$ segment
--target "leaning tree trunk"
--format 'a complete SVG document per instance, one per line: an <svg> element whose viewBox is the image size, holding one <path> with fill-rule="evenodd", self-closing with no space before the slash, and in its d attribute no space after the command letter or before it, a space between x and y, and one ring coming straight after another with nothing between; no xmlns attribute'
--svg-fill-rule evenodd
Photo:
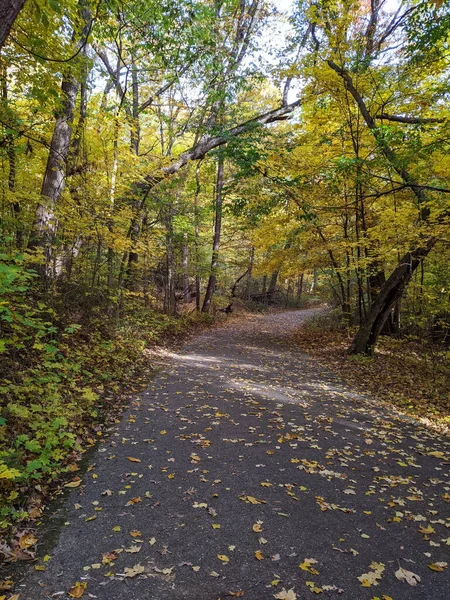
<svg viewBox="0 0 450 600"><path fill-rule="evenodd" d="M395 304L400 300L405 288L411 279L415 271L434 246L437 239L431 239L421 247L409 252L401 259L400 263L388 279L373 302L369 312L360 327L349 349L349 354L373 354L374 348L385 323L389 316Z"/></svg>
<svg viewBox="0 0 450 600"><path fill-rule="evenodd" d="M0 50L3 45L9 33L14 22L25 3L25 0L3 0L0 3Z"/></svg>
<svg viewBox="0 0 450 600"><path fill-rule="evenodd" d="M348 351L352 354L372 354L379 335L394 306L400 299L415 270L432 249L436 242L436 238L432 238L427 241L405 255L397 267L386 282L373 302L369 313L365 318ZM415 197L419 208L421 222L427 222L430 216L429 199L424 190L407 169L400 158L387 142L382 131L377 127L375 119L371 114L363 98L355 86L351 76L349 72L332 61L328 59L327 64L343 79L346 90L352 95L367 126L371 131L381 152L395 171L401 178L406 186L410 188Z"/></svg>
<svg viewBox="0 0 450 600"><path fill-rule="evenodd" d="M222 212L223 192L224 166L224 159L223 154L220 154L218 160L216 189L215 208L215 223L213 241L213 249L211 263L211 269L204 300L202 308L202 312L208 313L210 310L212 299L215 291L217 279L217 273L219 261L219 255L221 235Z"/></svg>

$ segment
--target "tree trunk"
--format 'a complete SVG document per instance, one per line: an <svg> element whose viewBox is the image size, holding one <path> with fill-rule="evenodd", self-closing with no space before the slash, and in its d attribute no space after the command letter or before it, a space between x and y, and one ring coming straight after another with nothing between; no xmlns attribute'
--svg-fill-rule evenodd
<svg viewBox="0 0 450 600"><path fill-rule="evenodd" d="M45 272L48 276L53 244L57 226L55 210L64 188L66 161L68 156L72 131L73 112L78 91L78 82L70 73L64 77L61 88L64 99L61 110L57 118L53 132L47 164L41 191L42 200L39 204L36 211L33 232L30 237L28 246L30 249L43 248L45 257Z"/></svg>
<svg viewBox="0 0 450 600"><path fill-rule="evenodd" d="M10 133L6 133L5 136L5 142L8 161L9 172L8 173L8 189L13 195L16 187L16 153L14 136ZM23 227L20 219L21 207L19 201L13 197L12 208L15 223L16 241L16 247L20 249L23 244ZM1 95L3 104L7 107L8 99L8 89L7 66L3 64L1 71L2 94Z"/></svg>
<svg viewBox="0 0 450 600"><path fill-rule="evenodd" d="M166 272L164 296L164 312L171 315L176 314L175 280L174 252L173 241L173 224L172 220L173 216L173 211L172 207L169 207L165 218L166 236Z"/></svg>
<svg viewBox="0 0 450 600"><path fill-rule="evenodd" d="M221 233L222 215L223 193L224 165L224 158L222 153L221 153L218 160L216 189L215 208L215 220L213 242L213 249L211 263L211 270L208 282L204 300L202 308L202 312L209 313L213 296L214 295L217 279L217 273L219 261L219 256Z"/></svg>
<svg viewBox="0 0 450 600"><path fill-rule="evenodd" d="M254 247L252 246L250 250L249 263L247 275L246 290L246 294L247 300L248 302L251 298L252 277L254 258Z"/></svg>
<svg viewBox="0 0 450 600"><path fill-rule="evenodd" d="M288 279L287 288L285 304L285 307L288 308L289 304L290 297L291 291L291 280L290 278Z"/></svg>
<svg viewBox="0 0 450 600"><path fill-rule="evenodd" d="M373 302L371 308L354 339L349 349L349 354L365 354L372 355L377 341L382 329L394 306L400 300L405 288L422 260L427 256L436 243L436 239L431 239L421 247L407 253L402 259L397 267L388 279Z"/></svg>
<svg viewBox="0 0 450 600"><path fill-rule="evenodd" d="M183 289L183 303L190 303L189 273L189 257L188 248L187 233L183 233L182 258L182 267Z"/></svg>
<svg viewBox="0 0 450 600"><path fill-rule="evenodd" d="M379 335L395 304L400 300L405 288L419 264L428 254L436 243L435 237L430 239L405 255L384 285L375 299L349 349L349 353L356 354L360 353L372 354ZM428 196L404 165L403 162L387 142L381 130L377 127L375 119L370 113L364 99L356 88L349 72L332 61L328 59L327 64L343 79L345 87L353 97L367 126L371 131L381 152L395 171L414 195L418 204L420 221L428 222L430 215Z"/></svg>
<svg viewBox="0 0 450 600"><path fill-rule="evenodd" d="M303 286L304 274L302 274L298 276L297 285L297 295L296 299L297 303L297 306L300 306L301 301L303 292Z"/></svg>
<svg viewBox="0 0 450 600"><path fill-rule="evenodd" d="M273 301L273 297L275 293L279 274L279 270L276 270L276 271L272 273L267 292L267 303L269 304Z"/></svg>
<svg viewBox="0 0 450 600"><path fill-rule="evenodd" d="M198 201L199 203L200 185L200 170L201 162L196 165L196 188L194 198L195 235L195 271L196 269L195 283L196 310L200 312L201 294L200 260L199 243L199 235L200 219Z"/></svg>
<svg viewBox="0 0 450 600"><path fill-rule="evenodd" d="M44 248L45 264L41 272L44 277L50 275L50 268L52 249L57 226L55 210L64 188L66 172L66 165L69 154L72 132L73 114L79 87L79 82L69 66L64 74L61 86L62 98L61 108L58 112L52 137L41 193L42 200L37 207L33 229L28 244L29 249ZM90 12L82 0L80 6L80 12L84 25L78 46L85 41L89 26L90 18Z"/></svg>
<svg viewBox="0 0 450 600"><path fill-rule="evenodd" d="M25 0L3 0L0 3L0 49L1 49L11 29L14 22L25 3Z"/></svg>

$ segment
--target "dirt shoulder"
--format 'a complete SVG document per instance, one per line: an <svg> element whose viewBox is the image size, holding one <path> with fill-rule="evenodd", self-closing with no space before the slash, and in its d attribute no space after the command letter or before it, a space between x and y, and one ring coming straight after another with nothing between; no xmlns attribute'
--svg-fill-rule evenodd
<svg viewBox="0 0 450 600"><path fill-rule="evenodd" d="M409 415L448 433L450 429L450 362L445 348L434 346L422 340L417 339L381 337L376 353L373 357L349 356L347 350L352 338L352 331L344 331L328 328L326 320L303 323L292 335L292 341L340 376L344 382L351 385L360 392L367 393Z"/></svg>

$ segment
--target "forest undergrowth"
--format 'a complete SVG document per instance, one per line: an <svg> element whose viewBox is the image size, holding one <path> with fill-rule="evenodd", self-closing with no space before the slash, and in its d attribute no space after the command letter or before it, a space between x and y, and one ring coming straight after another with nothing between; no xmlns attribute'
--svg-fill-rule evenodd
<svg viewBox="0 0 450 600"><path fill-rule="evenodd" d="M450 429L450 374L449 351L443 344L435 344L426 338L412 335L405 335L397 337L381 336L379 345L374 356L356 355L348 355L348 349L356 328L346 326L333 314L317 317L305 323L291 335L293 342L333 371L346 383L362 393L367 393L388 406L419 420L423 423L448 433Z"/></svg>
<svg viewBox="0 0 450 600"><path fill-rule="evenodd" d="M130 296L122 303L120 299L85 295L84 304L70 302L70 290L52 292L51 296L37 293L32 272L24 266L21 258L4 263L0 279L2 289L1 322L6 346L0 356L2 409L0 415L0 535L9 541L0 547L0 552L8 559L14 558L15 552L27 552L26 542L14 537L17 532L16 525L41 516L46 500L57 491L66 473L74 474L78 470L77 461L86 450L96 444L106 426L117 419L122 409L129 404L130 396L146 385L156 369L151 348L177 345L190 334L227 318L222 313L208 314L196 312L190 304L178 316L165 315L140 295Z"/></svg>

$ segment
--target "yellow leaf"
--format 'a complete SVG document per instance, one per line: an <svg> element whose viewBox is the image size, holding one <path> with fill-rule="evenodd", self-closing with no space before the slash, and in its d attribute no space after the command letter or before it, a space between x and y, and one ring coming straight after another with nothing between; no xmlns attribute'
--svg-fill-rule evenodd
<svg viewBox="0 0 450 600"><path fill-rule="evenodd" d="M70 488L75 488L79 486L83 480L79 479L78 480L72 481L66 484L65 483L65 487Z"/></svg>
<svg viewBox="0 0 450 600"><path fill-rule="evenodd" d="M81 598L86 590L87 584L86 582L77 582L71 589L68 593L69 596L73 598Z"/></svg>
<svg viewBox="0 0 450 600"><path fill-rule="evenodd" d="M300 565L299 563L299 568L312 574L316 575L320 574L318 570L312 567L313 564L317 564L318 561L314 559L310 558L306 558Z"/></svg>
<svg viewBox="0 0 450 600"><path fill-rule="evenodd" d="M221 528L221 525L216 523L214 523L211 525L213 529L217 529Z"/></svg>
<svg viewBox="0 0 450 600"><path fill-rule="evenodd" d="M448 563L444 562L435 562L437 563L432 563L427 565L428 567L429 568L434 571L441 572L445 570L448 566Z"/></svg>
<svg viewBox="0 0 450 600"><path fill-rule="evenodd" d="M264 560L263 554L259 550L254 552L255 558L260 561L263 560Z"/></svg>
<svg viewBox="0 0 450 600"><path fill-rule="evenodd" d="M272 483L268 482L262 482L259 484L263 487L272 487L273 485Z"/></svg>
<svg viewBox="0 0 450 600"><path fill-rule="evenodd" d="M141 460L137 458L133 457L127 457L130 462L139 463L141 463Z"/></svg>
<svg viewBox="0 0 450 600"><path fill-rule="evenodd" d="M124 570L125 577L130 578L134 577L144 572L145 570L144 566L138 564L130 568L126 567Z"/></svg>
<svg viewBox="0 0 450 600"><path fill-rule="evenodd" d="M256 505L259 504L263 504L267 502L263 500L260 500L252 496L248 495L244 496L240 496L239 498L244 501L248 503Z"/></svg>
<svg viewBox="0 0 450 600"><path fill-rule="evenodd" d="M217 556L222 562L227 563L229 562L229 558L225 555L219 554Z"/></svg>
<svg viewBox="0 0 450 600"><path fill-rule="evenodd" d="M35 544L36 544L38 540L37 539L32 533L27 533L29 534L22 535L19 540L19 545L21 549L26 549L31 547Z"/></svg>
<svg viewBox="0 0 450 600"><path fill-rule="evenodd" d="M434 533L435 533L435 529L430 525L427 527L420 526L419 529L420 533L427 535Z"/></svg>
<svg viewBox="0 0 450 600"><path fill-rule="evenodd" d="M428 456L432 456L438 458L444 458L445 456L444 452L440 451L433 451L428 453Z"/></svg>
<svg viewBox="0 0 450 600"><path fill-rule="evenodd" d="M253 523L252 530L257 533L263 532L262 531L262 521L257 521L254 525Z"/></svg>

